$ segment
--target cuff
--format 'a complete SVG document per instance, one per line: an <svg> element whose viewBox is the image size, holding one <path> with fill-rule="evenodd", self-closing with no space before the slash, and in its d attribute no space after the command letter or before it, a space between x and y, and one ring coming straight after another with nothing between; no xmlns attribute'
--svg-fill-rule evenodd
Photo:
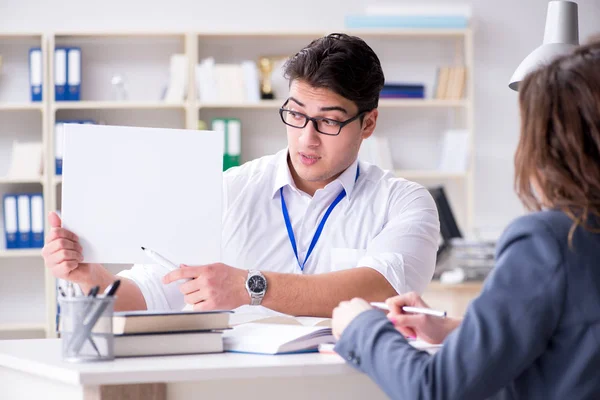
<svg viewBox="0 0 600 400"><path fill-rule="evenodd" d="M397 292L399 294L406 292L406 284L404 266L404 260L401 254L395 253L382 253L375 256L365 256L360 259L357 264L358 267L368 267L377 271L383 275Z"/></svg>
<svg viewBox="0 0 600 400"><path fill-rule="evenodd" d="M364 346L360 339L365 330L370 331L380 325L387 323L391 325L391 323L382 311L373 309L361 313L355 318L350 323L343 332L340 338L335 345L334 350L338 354L357 369L361 370L361 355Z"/></svg>

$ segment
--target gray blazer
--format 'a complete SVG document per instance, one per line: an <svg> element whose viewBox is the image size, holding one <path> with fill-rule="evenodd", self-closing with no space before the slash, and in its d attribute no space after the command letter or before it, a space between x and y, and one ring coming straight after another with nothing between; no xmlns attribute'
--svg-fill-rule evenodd
<svg viewBox="0 0 600 400"><path fill-rule="evenodd" d="M393 399L483 399L487 398L560 399L600 399L600 235L577 228L571 250L568 245L568 233L573 222L563 213L558 211L544 211L519 218L508 227L498 243L495 269L486 281L479 297L470 304L461 326L447 337L441 350L432 356L411 347L380 311L372 310L362 313L346 329L334 349L354 366L367 374Z"/></svg>

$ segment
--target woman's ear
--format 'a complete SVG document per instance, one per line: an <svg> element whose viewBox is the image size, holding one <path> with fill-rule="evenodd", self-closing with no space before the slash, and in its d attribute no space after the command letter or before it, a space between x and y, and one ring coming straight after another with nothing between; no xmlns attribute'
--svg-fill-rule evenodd
<svg viewBox="0 0 600 400"><path fill-rule="evenodd" d="M362 131L361 135L363 140L366 139L372 135L375 129L378 115L378 110L374 109L366 114L363 119L362 127Z"/></svg>

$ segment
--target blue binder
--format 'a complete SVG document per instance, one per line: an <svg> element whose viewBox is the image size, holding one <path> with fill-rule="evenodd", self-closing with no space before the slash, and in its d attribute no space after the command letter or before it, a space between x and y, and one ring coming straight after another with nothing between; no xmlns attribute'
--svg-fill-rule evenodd
<svg viewBox="0 0 600 400"><path fill-rule="evenodd" d="M67 52L67 100L72 101L80 101L81 76L81 49L78 47L68 47Z"/></svg>
<svg viewBox="0 0 600 400"><path fill-rule="evenodd" d="M29 54L29 76L31 95L31 102L42 102L43 82L43 68L42 53L41 48L35 47L30 49Z"/></svg>
<svg viewBox="0 0 600 400"><path fill-rule="evenodd" d="M19 248L31 248L31 217L30 196L27 194L18 194L17 197L18 231L17 242Z"/></svg>
<svg viewBox="0 0 600 400"><path fill-rule="evenodd" d="M18 242L17 238L18 232L17 199L15 195L10 194L6 194L3 198L4 224L4 230L6 241L6 249L13 249L18 248Z"/></svg>
<svg viewBox="0 0 600 400"><path fill-rule="evenodd" d="M55 98L56 101L63 101L67 100L67 48L63 47L56 47L54 55L54 76Z"/></svg>
<svg viewBox="0 0 600 400"><path fill-rule="evenodd" d="M42 193L33 193L30 197L31 223L31 248L42 248L44 245L44 206L43 197Z"/></svg>

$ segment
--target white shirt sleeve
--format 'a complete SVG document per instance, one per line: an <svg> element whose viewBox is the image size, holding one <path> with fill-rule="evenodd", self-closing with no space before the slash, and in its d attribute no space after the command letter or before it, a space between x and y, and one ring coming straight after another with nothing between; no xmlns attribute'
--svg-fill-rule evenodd
<svg viewBox="0 0 600 400"><path fill-rule="evenodd" d="M399 195L391 199L391 205L389 209L389 218L382 230L368 245L366 255L358 261L358 266L369 267L379 271L399 293L414 291L421 294L432 279L435 268L437 251L439 244L439 220L437 208L435 202L427 189L417 184L399 191Z"/></svg>
<svg viewBox="0 0 600 400"><path fill-rule="evenodd" d="M170 269L154 264L135 264L130 269L121 271L116 275L132 280L139 288L146 302L147 310L152 311L161 311L170 310L179 311L183 309L185 305L183 295L179 290L179 285L184 281L177 281L166 285L162 283L162 277L168 273Z"/></svg>

